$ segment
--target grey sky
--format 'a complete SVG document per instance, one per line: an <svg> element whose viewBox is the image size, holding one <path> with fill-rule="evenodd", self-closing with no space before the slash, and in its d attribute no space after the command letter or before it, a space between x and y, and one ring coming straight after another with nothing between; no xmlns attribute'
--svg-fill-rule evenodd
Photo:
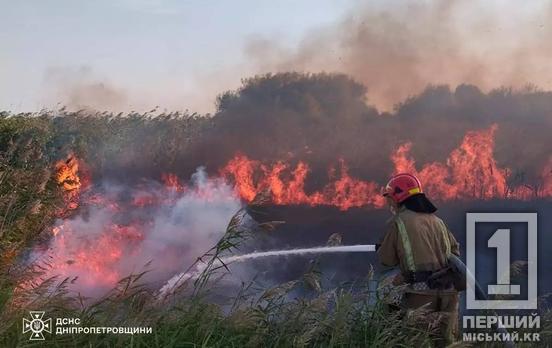
<svg viewBox="0 0 552 348"><path fill-rule="evenodd" d="M245 0L234 1L114 0L78 1L72 0L28 0L14 1L0 0L0 22L2 26L0 33L0 109L18 111L39 109L67 101L67 94L72 87L84 83L102 83L123 96L123 107L148 108L157 105L164 107L205 111L211 109L214 90L238 86L242 71L237 75L237 67L243 68L244 48L249 40L257 38L276 38L285 44L294 45L311 29L337 21L352 6L353 2L336 0L278 1Z"/></svg>
<svg viewBox="0 0 552 348"><path fill-rule="evenodd" d="M453 88L463 83L473 84L486 91L501 87L523 88L530 84L546 90L552 90L552 2L547 0L516 2L508 0L369 0L225 0L89 0L0 0L0 110L29 111L65 105L74 110L82 107L112 111L149 110L156 106L168 110L213 111L216 94L238 87L241 79L260 73L288 71L319 72L340 72L350 75L368 88L367 101L381 110L390 110L404 99L421 92L428 85L446 84Z"/></svg>

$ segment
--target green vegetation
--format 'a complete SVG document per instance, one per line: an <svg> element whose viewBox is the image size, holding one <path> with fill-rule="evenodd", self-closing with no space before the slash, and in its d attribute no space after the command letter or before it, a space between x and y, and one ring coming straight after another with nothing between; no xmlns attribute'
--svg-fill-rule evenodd
<svg viewBox="0 0 552 348"><path fill-rule="evenodd" d="M307 274L304 278L261 291L252 283L244 286L232 298L217 304L212 300L224 267L214 267L212 262L222 254L229 254L245 236L238 229L240 213L230 222L226 236L202 258L209 266L196 282L183 284L164 300L157 299L155 291L141 280L143 273L123 278L116 288L99 300L84 299L70 292L68 287L73 280L52 278L38 281L43 266L33 265L27 266L21 261L31 246L50 237L42 233L60 213L64 206L63 195L54 178L54 163L73 150L88 161L100 153L104 161L122 154L118 153L140 130L149 134L148 141L153 139L152 129L165 134L178 133L190 141L209 121L183 115L152 118L142 114L118 118L107 115L82 115L77 113L58 117L51 115L1 115L0 122L0 219L0 347L24 346L159 347L249 347L328 346L408 345L428 338L426 333L409 327L394 314L388 314L373 292L360 285L361 291L346 287L330 289L311 288L319 274ZM45 342L28 341L29 334L22 334L22 318L27 317L30 310L46 311L46 316L53 318L71 317L80 318L82 326L153 327L153 334L124 335L102 334L60 335L48 334ZM164 141L156 147L151 145L150 151L164 154L160 160L169 161L171 151L190 143L181 138L181 142ZM314 295L307 298L292 298L291 292L297 289L309 289ZM101 151L92 154L86 152L95 147Z"/></svg>
<svg viewBox="0 0 552 348"><path fill-rule="evenodd" d="M336 128L333 122L350 122L349 129L364 121L364 104L353 104L363 112L348 109L344 119L340 121L318 111L320 106L316 95L299 104L294 112L270 109L270 105L282 106L280 101L269 100L264 107L266 117L283 114L282 119L272 118L271 136L264 138L260 124L268 119L259 119L250 138L244 137L235 121L251 124L246 112L252 107L244 104L251 90L245 89L220 97L220 113L213 117L200 117L194 114L138 114L120 115L65 112L13 115L0 112L0 347L30 346L75 347L291 347L317 346L328 347L429 346L429 332L414 327L408 319L388 310L376 292L368 287L370 277L353 285L348 284L332 289L322 289L318 281L320 274L311 271L299 279L268 289L259 289L257 283L244 284L239 292L221 299L215 290L226 269L212 266L219 255L231 253L244 236L236 227L239 213L229 225L226 236L202 258L209 266L195 283L186 283L164 300L159 300L153 289L142 281L143 273L129 276L103 298L94 301L76 296L67 290L72 279L46 279L41 282L34 281L41 273L41 267L22 262L33 244L46 242L50 235L42 233L60 214L65 204L62 193L54 178L54 163L73 151L88 164L91 175L116 177L123 174L126 180L146 176L158 178L162 170L186 175L202 164L214 167L233 150L219 145L229 139L246 148L248 144L273 151L292 151L305 148L302 129L304 121L295 116L314 112L316 126L310 136L314 139L327 139L324 123L330 122L332 134ZM28 340L28 334L22 334L22 317L28 317L28 310L44 310L52 318L70 317L81 318L82 326L153 327L151 335L48 335L46 341L37 343ZM290 138L283 124L289 123L297 134L293 148L275 149L274 144ZM551 313L542 313L544 345L551 340ZM250 87L279 88L282 84L270 85L270 78L250 81ZM343 153L350 153L363 159L372 157L345 149ZM295 298L297 290L309 295ZM215 144L218 151L206 152ZM356 134L350 138L370 139ZM363 143L357 149L371 148ZM366 123L372 127L375 120ZM295 99L294 93L286 97Z"/></svg>

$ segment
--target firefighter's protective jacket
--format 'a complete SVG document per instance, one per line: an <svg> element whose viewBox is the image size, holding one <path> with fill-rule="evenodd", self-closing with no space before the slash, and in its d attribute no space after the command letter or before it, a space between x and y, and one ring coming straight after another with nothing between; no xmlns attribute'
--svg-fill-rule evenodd
<svg viewBox="0 0 552 348"><path fill-rule="evenodd" d="M436 271L445 267L447 263L447 254L452 253L459 256L459 244L441 219L434 214L418 213L402 207L396 215L388 221L387 230L380 247L377 252L381 263L386 266L399 266L403 275L410 271L416 272L423 271Z"/></svg>

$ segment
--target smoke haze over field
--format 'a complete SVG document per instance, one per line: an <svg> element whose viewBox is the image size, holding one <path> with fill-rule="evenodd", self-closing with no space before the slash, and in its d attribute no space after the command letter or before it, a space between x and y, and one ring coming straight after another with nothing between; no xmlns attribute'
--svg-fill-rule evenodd
<svg viewBox="0 0 552 348"><path fill-rule="evenodd" d="M381 113L365 103L365 87L344 75L283 73L246 80L240 89L223 94L219 100L217 113L210 118L181 115L154 117L150 115L114 118L84 112L55 118L53 125L59 134L58 142L69 142L68 150L80 143L85 155L84 159L91 167L95 178L105 177L125 183L146 178L157 180L165 173L174 173L182 179L190 177L198 166L205 166L209 175L217 175L238 153L270 165L284 160L292 170L299 161L307 163L310 168L304 191L312 192L324 187L328 180L328 170L343 160L351 177L383 184L394 169L393 156L400 147L410 143L408 157L413 159L418 170L428 164L436 162L446 165L450 155L459 148L468 132L474 131L490 135L487 154L495 159L497 167L509 171L505 175L512 186L528 185L541 188L550 176L552 146L549 135L552 124L552 93L532 90L512 91L507 89L495 90L485 93L473 85L461 85L454 89L444 86L432 87L405 101L392 113Z"/></svg>
<svg viewBox="0 0 552 348"><path fill-rule="evenodd" d="M275 8L261 3L235 2L228 11L246 11L252 15L252 22L229 23L224 7L206 8L163 1L136 11L142 6L110 5L99 2L89 10L105 14L91 19L82 11L74 12L67 6L67 18L81 18L78 24L55 17L55 33L44 32L39 39L29 32L23 36L28 49L43 50L32 53L20 52L20 46L8 47L4 61L10 68L0 87L0 99L0 109L35 109L60 103L75 109L86 108L117 111L148 110L158 105L169 110L213 111L215 96L225 90L237 88L244 77L271 72L338 72L350 75L367 87L367 102L381 110L391 110L393 105L421 92L429 84L448 84L453 88L464 83L473 84L485 91L503 86L521 88L530 83L546 90L552 89L552 63L549 58L552 51L552 5L544 1L516 3L508 1L435 1L413 2L403 0L368 2L320 2L285 3ZM96 73L77 84L74 79L50 79L51 69L67 71L90 69ZM35 18L32 11L14 7L12 17L33 26L49 19L48 14ZM197 31L197 27L182 24L202 17L204 9L214 18L208 30ZM33 70L14 64L22 53ZM140 22L158 24L156 33L145 31ZM92 36L85 26L98 27ZM82 40L74 40L73 33L81 33ZM122 15L136 21L119 21ZM105 20L101 26L96 20L101 17Z"/></svg>
<svg viewBox="0 0 552 348"><path fill-rule="evenodd" d="M316 30L307 35L298 47L289 49L282 47L277 39L251 41L246 51L263 71L336 71L352 76L368 88L368 102L388 111L393 105L421 92L428 84L448 84L454 87L464 83L473 84L485 90L503 86L522 87L530 83L549 90L552 86L552 64L548 58L552 52L552 28L549 24L552 17L552 5L540 1L514 7L500 1L445 1L410 2L406 1L379 1L359 4L337 24Z"/></svg>
<svg viewBox="0 0 552 348"><path fill-rule="evenodd" d="M127 96L124 91L115 87L105 79L99 79L95 77L91 68L86 66L83 66L78 69L69 69L53 68L48 71L45 78L45 83L52 85L56 87L50 92L50 98L63 101L62 105L72 110L79 110L83 109L96 110L118 110L124 107L127 102Z"/></svg>
<svg viewBox="0 0 552 348"><path fill-rule="evenodd" d="M168 9L165 1L110 7L107 1L46 8L46 15L17 2L5 20L6 31L0 38L9 43L6 57L0 57L8 76L0 80L0 109L33 109L60 104L68 108L31 115L38 126L24 136L43 135L45 153L76 177L79 162L84 184L89 173L92 189L88 193L78 179L68 183L67 195L82 198L81 206L68 207L69 217L58 220L50 245L58 273L82 276L80 284L112 283L153 259L154 281L166 279L186 266L218 240L233 213L269 186L280 199L276 204L293 206L290 216L307 212L311 206L322 207L311 221L288 228L290 244L326 240L328 233L341 233L342 219L326 230L312 227L329 211L337 216L350 209L371 209L372 215L355 227L381 220L383 200L378 189L398 169L421 174L428 187L446 184L432 199L448 202L451 212L458 201L524 200L531 209L552 196L552 60L552 5L545 2L469 1L390 1L330 3L326 0L287 3L227 2L214 8L211 2L172 2ZM11 20L23 15L26 20L21 27ZM139 110L118 118L118 111ZM278 234L266 244L283 242ZM196 172L191 185L180 185ZM207 184L209 195L196 195ZM11 43L11 37L21 37L21 43ZM275 30L258 30L273 23ZM305 229L320 235L301 234ZM169 110L190 110L173 114ZM524 190L519 196L512 188Z"/></svg>

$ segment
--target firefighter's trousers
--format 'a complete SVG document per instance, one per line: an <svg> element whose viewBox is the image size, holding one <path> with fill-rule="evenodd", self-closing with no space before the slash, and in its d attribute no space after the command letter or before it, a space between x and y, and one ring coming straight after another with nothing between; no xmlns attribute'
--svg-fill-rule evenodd
<svg viewBox="0 0 552 348"><path fill-rule="evenodd" d="M437 347L445 346L455 341L458 334L458 310L459 300L457 291L433 291L425 293L419 292L408 292L404 294L403 301L403 308L410 310L419 310L425 314L421 315L416 319L418 323L427 326L435 327L437 333L434 342Z"/></svg>

